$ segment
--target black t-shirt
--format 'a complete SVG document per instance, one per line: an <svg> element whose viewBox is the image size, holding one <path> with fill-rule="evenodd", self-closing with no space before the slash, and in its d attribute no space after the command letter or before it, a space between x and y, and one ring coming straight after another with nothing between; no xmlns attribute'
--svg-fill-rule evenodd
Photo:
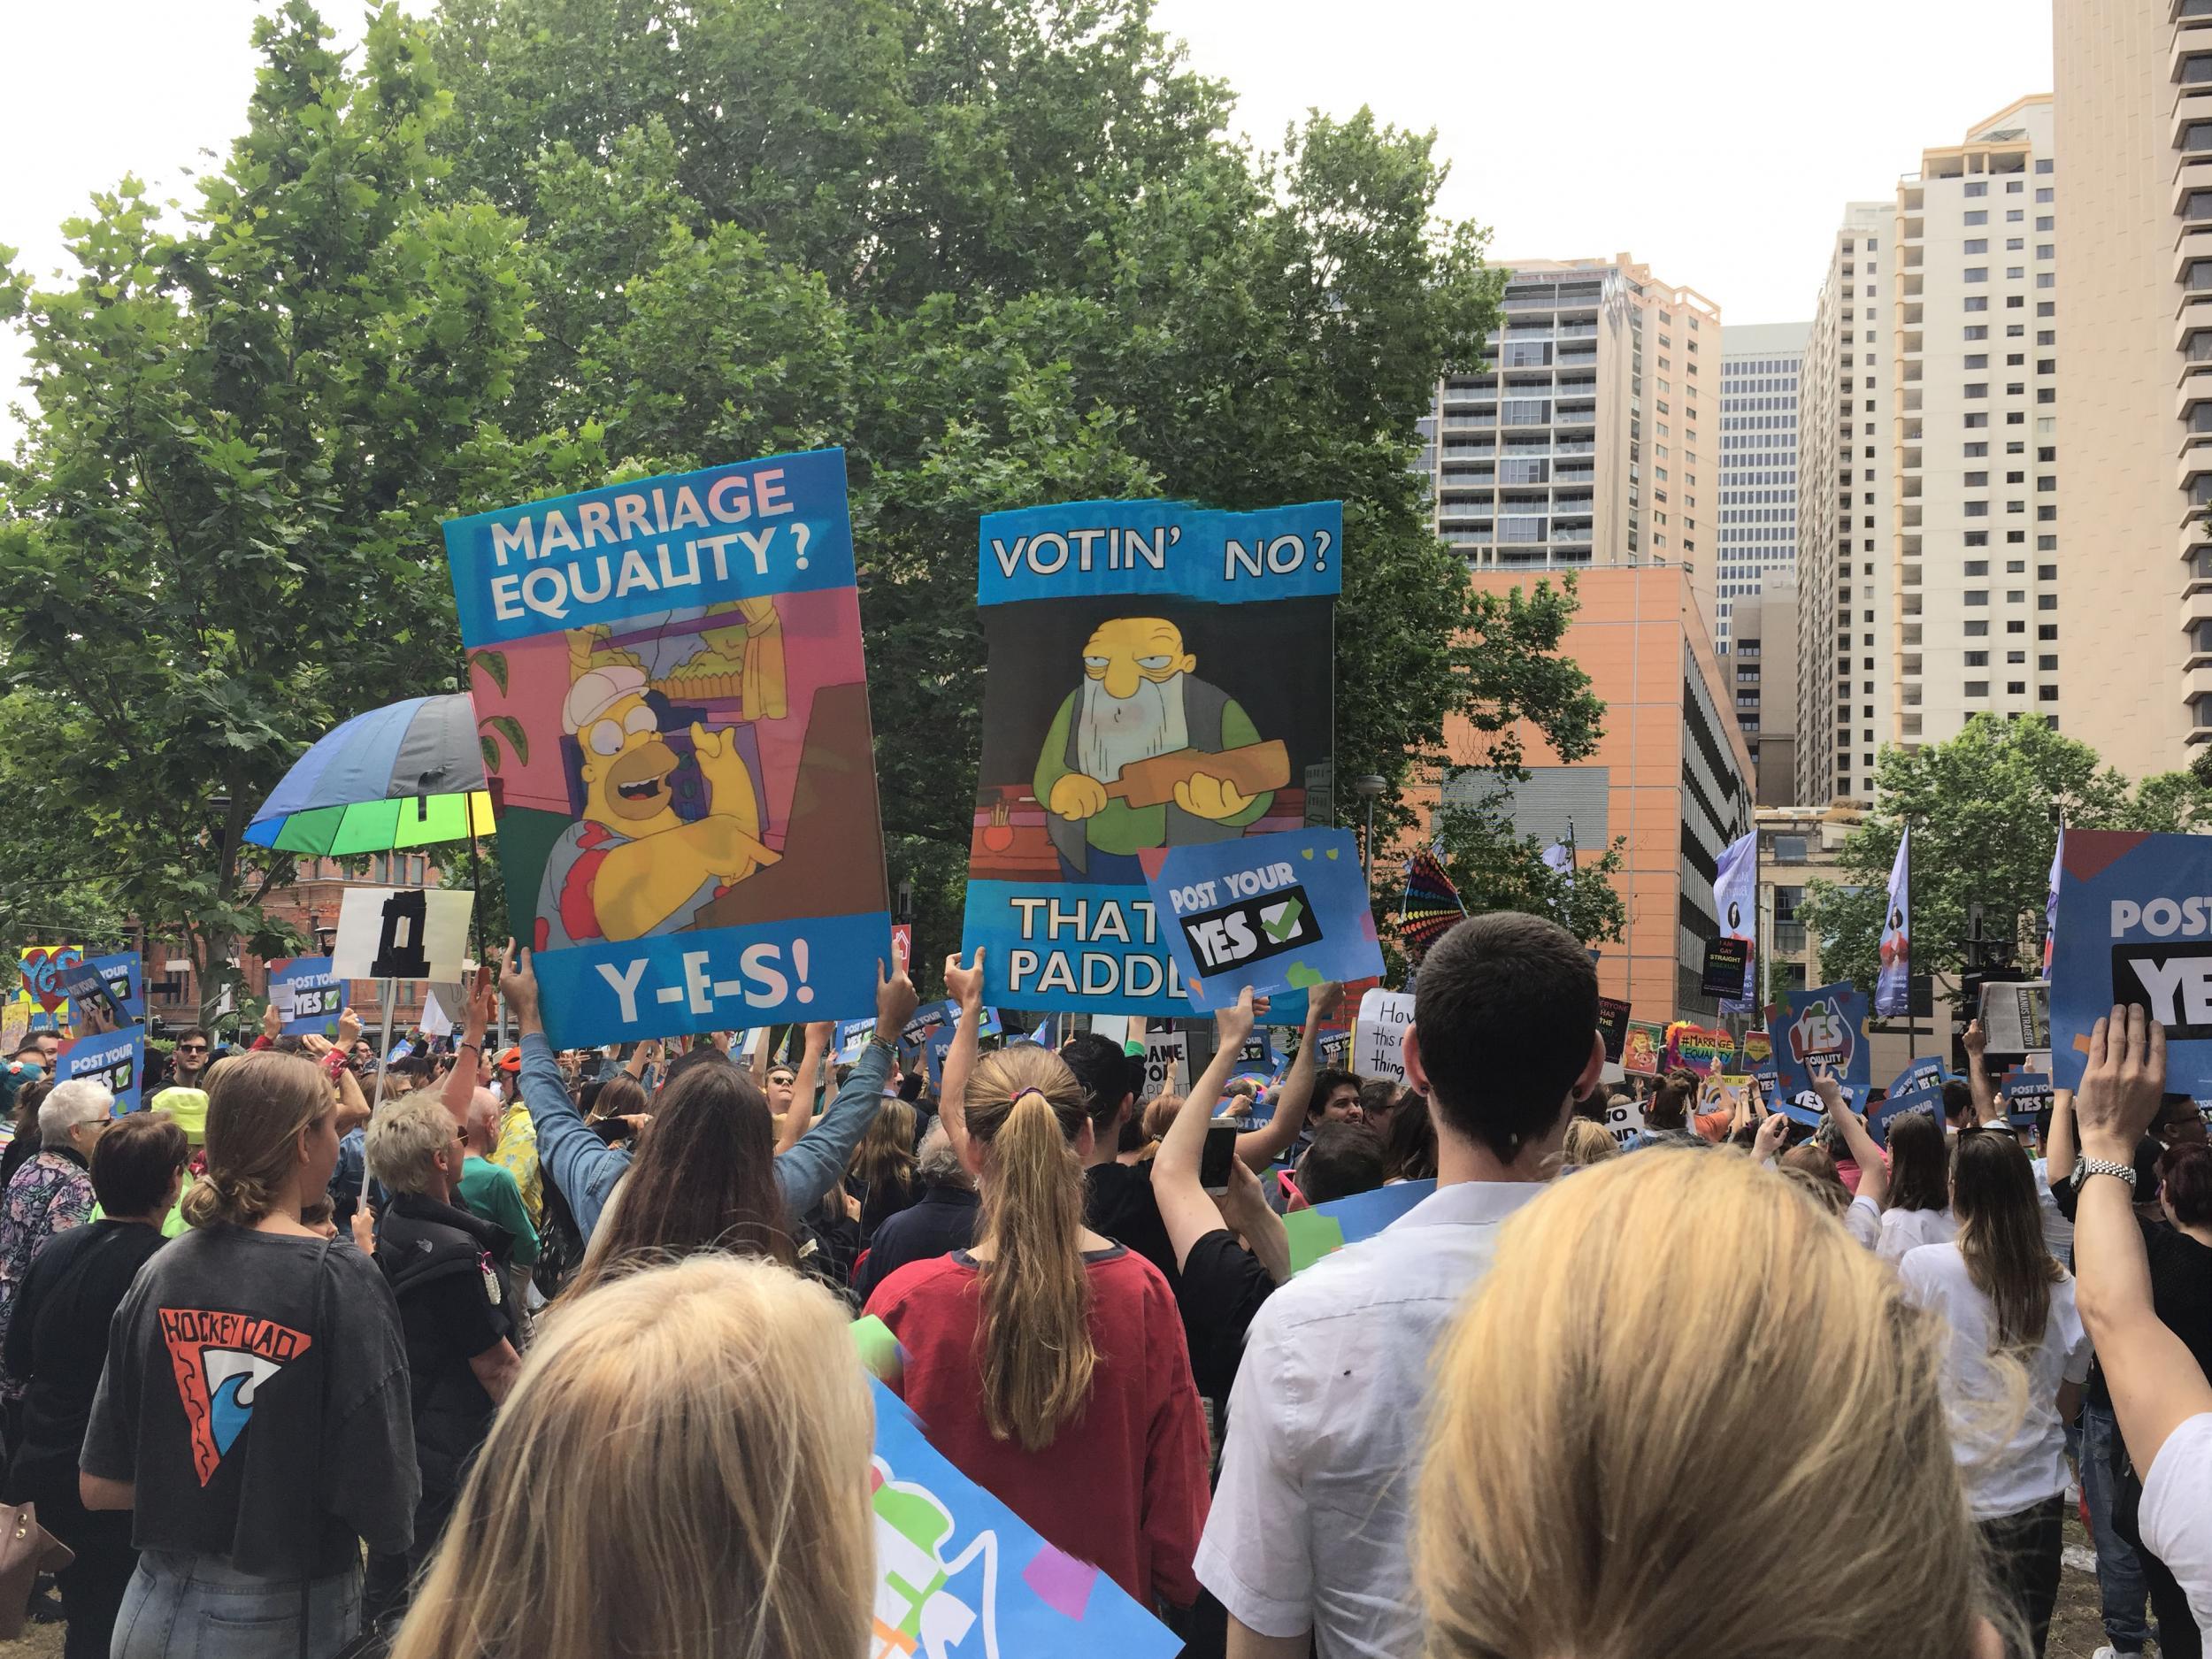
<svg viewBox="0 0 2212 1659"><path fill-rule="evenodd" d="M166 1242L158 1229L142 1223L102 1219L58 1234L37 1254L14 1302L5 1344L5 1372L18 1382L27 1382L20 1442L14 1449L7 1477L9 1502L46 1501L43 1494L58 1489L73 1502L79 1455L106 1358L110 1325L141 1267Z"/></svg>
<svg viewBox="0 0 2212 1659"><path fill-rule="evenodd" d="M1157 1266L1173 1286L1179 1273L1173 1251L1151 1187L1152 1162L1148 1159L1129 1165L1110 1161L1087 1170L1086 1225L1092 1230L1120 1243Z"/></svg>
<svg viewBox="0 0 2212 1659"><path fill-rule="evenodd" d="M134 1485L134 1547L215 1559L242 1573L279 1580L332 1575L358 1561L360 1540L380 1553L403 1554L410 1543L419 1486L401 1321L380 1270L349 1244L219 1225L189 1231L149 1259L116 1312L80 1463L88 1474Z"/></svg>
<svg viewBox="0 0 2212 1659"><path fill-rule="evenodd" d="M1199 1394L1217 1402L1225 1431L1227 1402L1250 1324L1277 1285L1266 1270L1226 1229L1216 1229L1194 1241L1186 1259L1176 1292L1188 1337L1193 1372Z"/></svg>

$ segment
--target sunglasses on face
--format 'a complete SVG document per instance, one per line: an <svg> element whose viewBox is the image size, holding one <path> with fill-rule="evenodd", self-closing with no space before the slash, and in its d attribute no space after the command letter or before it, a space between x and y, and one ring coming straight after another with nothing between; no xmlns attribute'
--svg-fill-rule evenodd
<svg viewBox="0 0 2212 1659"><path fill-rule="evenodd" d="M179 1046L177 1051L181 1054L204 1054L209 1051L206 1044L188 1044Z"/></svg>

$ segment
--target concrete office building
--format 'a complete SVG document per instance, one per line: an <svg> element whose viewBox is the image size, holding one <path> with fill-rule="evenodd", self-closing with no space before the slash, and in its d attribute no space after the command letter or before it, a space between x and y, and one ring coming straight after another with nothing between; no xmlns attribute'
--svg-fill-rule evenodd
<svg viewBox="0 0 2212 1659"><path fill-rule="evenodd" d="M1886 606L1890 563L1893 424L1888 272L1894 259L1894 203L1848 204L1834 241L1808 341L1801 383L1795 803L1815 805L1869 797L1878 745L1889 733L1891 625Z"/></svg>
<svg viewBox="0 0 2212 1659"><path fill-rule="evenodd" d="M2024 99L1970 129L1965 142L1924 151L1920 171L1900 182L1894 268L1895 558L1886 616L1895 635L1890 663L1895 741L1907 749L1950 738L1977 712L2053 717L2060 708L2058 449L2055 218L2052 98L2047 94Z"/></svg>
<svg viewBox="0 0 2212 1659"><path fill-rule="evenodd" d="M2066 549L2057 562L2058 698L2063 728L2097 747L2104 758L2136 778L2183 765L2212 735L2212 0L2055 0L2055 125L2061 177L2069 182L2065 330L2069 372L2057 381L2055 435L2070 487L2057 489Z"/></svg>
<svg viewBox="0 0 2212 1659"><path fill-rule="evenodd" d="M1511 261L1501 330L1489 342L1490 369L1441 380L1433 417L1423 426L1432 463L1437 531L1479 571L1665 564L1686 566L1706 617L1712 618L1716 570L1722 339L1718 308L1693 290L1663 284L1624 252L1609 259Z"/></svg>
<svg viewBox="0 0 2212 1659"><path fill-rule="evenodd" d="M1733 611L1734 639L1722 667L1731 683L1735 717L1745 741L1755 778L1755 803L1761 809L1793 804L1797 728L1796 701L1797 589L1793 575L1770 576L1760 591L1736 599Z"/></svg>
<svg viewBox="0 0 2212 1659"><path fill-rule="evenodd" d="M1723 331L1723 395L1719 461L1720 498L1715 628L1716 645L1724 655L1732 649L1732 615L1737 600L1759 594L1766 583L1793 572L1796 556L1800 373L1810 323L1731 326Z"/></svg>
<svg viewBox="0 0 2212 1659"><path fill-rule="evenodd" d="M1625 838L1624 867L1614 882L1629 914L1625 940L1599 944L1598 973L1603 994L1630 1000L1637 1018L1714 1017L1717 1004L1698 989L1704 942L1717 932L1712 884L1718 852L1753 825L1749 755L1730 707L1729 660L1717 656L1688 572L1677 565L1594 569L1579 578L1580 604L1560 649L1587 672L1606 709L1603 735L1593 755L1563 766L1532 728L1522 727L1530 777L1513 787L1507 809L1517 830L1547 843L1571 841L1582 863L1599 857L1616 838ZM1486 743L1463 718L1448 721L1446 751L1461 769L1480 764ZM1459 780L1448 769L1440 785L1443 802L1466 801L1490 781L1483 773ZM1478 570L1473 581L1491 592L1525 584L1541 574ZM1439 795L1416 789L1412 804L1432 810Z"/></svg>

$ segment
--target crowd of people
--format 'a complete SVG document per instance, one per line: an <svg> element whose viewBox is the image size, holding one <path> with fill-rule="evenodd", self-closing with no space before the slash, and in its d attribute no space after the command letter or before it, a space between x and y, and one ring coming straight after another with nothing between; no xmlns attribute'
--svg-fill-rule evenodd
<svg viewBox="0 0 2212 1659"><path fill-rule="evenodd" d="M29 1042L6 1083L18 1126L0 1207L0 1389L6 1497L75 1553L55 1582L71 1655L549 1659L608 1654L851 1659L909 1650L878 1620L868 1385L852 1321L872 1316L897 1342L892 1386L947 1459L1064 1553L1095 1566L1202 1655L1477 1659L1545 1655L2040 1655L2051 1618L2070 1483L2086 1495L2109 1646L2194 1655L2212 1610L2212 1160L2194 1104L2163 1094L2163 1031L2122 1008L2096 1029L2081 1090L2059 1095L2032 1156L1996 1104L1979 1042L1942 1117L1901 1113L1871 1127L1827 1078L1816 1128L1679 1077L1662 1080L1625 1146L1613 1136L1590 955L1549 920L1502 912L1463 921L1424 957L1398 1084L1321 1064L1337 989L1320 987L1279 1084L1237 1075L1264 1005L1248 994L1217 1015L1212 1057L1183 1094L1146 1099L1144 1064L1103 1034L983 1047L982 956L945 964L958 1022L935 1083L902 1057L918 994L900 964L880 971L871 1040L841 1063L830 1025L796 1033L788 1064L716 1037L586 1056L550 1046L527 950L476 986L451 1048L362 1077L356 1027L219 1058L188 1033L171 1085L130 1117ZM1394 1224L1293 1274L1291 1210L1413 1181Z"/></svg>

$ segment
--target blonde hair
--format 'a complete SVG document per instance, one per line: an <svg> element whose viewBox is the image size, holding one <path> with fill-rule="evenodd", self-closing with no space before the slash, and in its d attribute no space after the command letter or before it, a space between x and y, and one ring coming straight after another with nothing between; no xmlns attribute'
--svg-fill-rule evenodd
<svg viewBox="0 0 2212 1659"><path fill-rule="evenodd" d="M875 1584L870 1480L872 1407L843 1312L828 1291L759 1257L704 1253L610 1281L545 1324L483 1448L392 1652L394 1659L594 1659L612 1651L702 1659L860 1659L866 1650Z"/></svg>
<svg viewBox="0 0 2212 1659"><path fill-rule="evenodd" d="M1570 1121L1563 1143L1563 1162L1567 1166L1589 1166L1617 1156L1619 1148L1613 1137L1602 1125L1586 1118L1577 1118Z"/></svg>
<svg viewBox="0 0 2212 1659"><path fill-rule="evenodd" d="M975 1064L963 1098L967 1131L985 1153L979 1235L982 1311L977 1333L981 1403L992 1435L1034 1452L1047 1447L1087 1405L1096 1355L1089 1327L1092 1291L1081 1249L1085 1201L1084 1174L1073 1144L1087 1120L1084 1091L1071 1070L1057 1056L1033 1044L992 1051Z"/></svg>
<svg viewBox="0 0 2212 1659"><path fill-rule="evenodd" d="M428 1191L440 1154L450 1154L457 1144L458 1124L438 1093L426 1089L415 1091L379 1109L366 1131L365 1149L369 1173L396 1193L418 1194ZM458 1163L450 1165L450 1173L457 1179Z"/></svg>
<svg viewBox="0 0 2212 1659"><path fill-rule="evenodd" d="M265 1050L230 1058L211 1074L204 1134L206 1168L183 1197L182 1214L194 1227L223 1225L250 1226L276 1211L299 1165L298 1136L335 1109L334 1097L320 1067L302 1056Z"/></svg>
<svg viewBox="0 0 2212 1659"><path fill-rule="evenodd" d="M1430 1448L1420 1478L1413 1546L1432 1659L1787 1653L1799 1659L1968 1654L1984 1604L1978 1550L1941 1403L1939 1320L1906 1304L1895 1275L1783 1179L1747 1159L1686 1148L1642 1150L1557 1184L1503 1227L1494 1267L1437 1353ZM1740 1270L1652 1274L1691 1249ZM1806 1570L1839 1539L1850 1540L1850 1570Z"/></svg>

